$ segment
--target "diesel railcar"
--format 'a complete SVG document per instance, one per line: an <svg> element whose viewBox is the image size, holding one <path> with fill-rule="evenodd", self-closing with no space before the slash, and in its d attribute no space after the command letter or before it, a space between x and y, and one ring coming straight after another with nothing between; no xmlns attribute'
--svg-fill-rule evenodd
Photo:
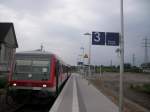
<svg viewBox="0 0 150 112"><path fill-rule="evenodd" d="M16 53L14 67L13 65L12 70L9 76L9 90L12 91L18 90L29 91L33 91L36 93L40 92L44 92L50 95L52 95L57 96L61 87L71 74L69 65L66 64L59 58L54 54L48 52L37 50L33 51L32 51Z"/></svg>

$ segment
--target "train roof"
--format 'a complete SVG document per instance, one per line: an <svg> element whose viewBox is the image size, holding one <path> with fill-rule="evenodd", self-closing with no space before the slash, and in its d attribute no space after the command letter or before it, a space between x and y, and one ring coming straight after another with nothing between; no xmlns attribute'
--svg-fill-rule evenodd
<svg viewBox="0 0 150 112"><path fill-rule="evenodd" d="M24 58L32 56L33 58L33 56L36 57L45 58L49 58L51 56L55 56L57 60L58 60L62 63L67 66L69 66L69 65L65 63L62 59L55 54L50 52L44 51L42 51L39 49L30 51L17 52L16 54L16 58L20 58L18 59L23 58Z"/></svg>
<svg viewBox="0 0 150 112"><path fill-rule="evenodd" d="M18 54L22 55L20 54L25 55L55 55L53 53L45 51L42 51L39 49L35 50L29 51L18 52L15 54L19 55Z"/></svg>

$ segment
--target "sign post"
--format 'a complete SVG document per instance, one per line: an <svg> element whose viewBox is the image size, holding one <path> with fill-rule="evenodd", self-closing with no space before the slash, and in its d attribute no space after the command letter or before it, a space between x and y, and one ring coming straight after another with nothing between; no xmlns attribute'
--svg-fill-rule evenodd
<svg viewBox="0 0 150 112"><path fill-rule="evenodd" d="M120 1L120 6L121 20L121 28L120 43L120 89L119 104L119 112L123 112L123 80L124 66L124 24L123 9L123 0Z"/></svg>
<svg viewBox="0 0 150 112"><path fill-rule="evenodd" d="M89 52L88 65L88 75L92 74L91 73L91 70L90 65L91 67L90 63L91 65L91 33L85 33L84 35L90 36L89 37Z"/></svg>
<svg viewBox="0 0 150 112"><path fill-rule="evenodd" d="M119 99L119 112L123 112L123 80L124 64L124 31L123 16L123 0L121 0L121 34L114 32L92 32L92 44L95 45L100 45L115 46L119 46L120 43L120 50L119 48L120 54L120 79L119 94L120 92Z"/></svg>

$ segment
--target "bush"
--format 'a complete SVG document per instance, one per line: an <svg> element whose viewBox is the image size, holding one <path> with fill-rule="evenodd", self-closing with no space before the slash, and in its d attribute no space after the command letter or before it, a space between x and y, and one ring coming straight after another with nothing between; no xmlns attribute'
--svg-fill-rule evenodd
<svg viewBox="0 0 150 112"><path fill-rule="evenodd" d="M150 93L150 84L144 84L141 89L143 92Z"/></svg>
<svg viewBox="0 0 150 112"><path fill-rule="evenodd" d="M150 84L146 84L138 85L131 84L130 87L130 89L132 89L136 91L142 92L150 94Z"/></svg>

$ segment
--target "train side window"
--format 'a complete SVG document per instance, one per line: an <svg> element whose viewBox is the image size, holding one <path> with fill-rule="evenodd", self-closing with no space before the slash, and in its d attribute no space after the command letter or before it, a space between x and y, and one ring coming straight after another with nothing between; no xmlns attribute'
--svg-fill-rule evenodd
<svg viewBox="0 0 150 112"><path fill-rule="evenodd" d="M56 74L54 75L59 75L60 73L59 74L60 70L58 69L60 69L59 65L59 61L57 61L56 64L55 72Z"/></svg>
<svg viewBox="0 0 150 112"><path fill-rule="evenodd" d="M59 74L61 74L63 72L61 63L59 66Z"/></svg>

